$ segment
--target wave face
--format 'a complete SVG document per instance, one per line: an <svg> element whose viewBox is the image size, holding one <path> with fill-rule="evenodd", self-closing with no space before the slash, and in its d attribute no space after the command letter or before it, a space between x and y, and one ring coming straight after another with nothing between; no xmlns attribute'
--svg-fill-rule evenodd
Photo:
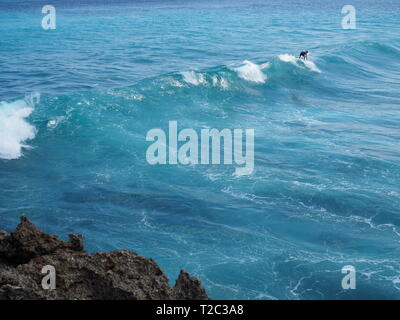
<svg viewBox="0 0 400 320"><path fill-rule="evenodd" d="M37 7L23 14L11 1L0 0L0 26L3 31L0 52L8 63L1 62L0 113L0 228L13 230L20 214L25 213L47 232L63 235L70 232L82 233L90 251L127 248L155 259L173 280L177 277L176 270L183 268L202 280L210 297L230 299L309 299L400 298L400 258L398 252L400 237L400 131L400 43L398 37L398 19L391 13L400 3L388 1L379 5L367 0L354 3L362 11L358 30L340 30L340 3L334 1L324 4L295 1L198 2L180 3L117 1L113 7L97 1L83 2L78 6L62 4L57 34L36 29ZM236 176L232 165L149 165L146 160L146 133L153 128L167 129L170 120L176 120L179 128L255 129L255 167L252 174ZM342 266L353 265L357 272L357 290L341 290ZM310 49L309 62L297 60L298 51ZM26 93L39 90L42 96L22 99Z"/></svg>

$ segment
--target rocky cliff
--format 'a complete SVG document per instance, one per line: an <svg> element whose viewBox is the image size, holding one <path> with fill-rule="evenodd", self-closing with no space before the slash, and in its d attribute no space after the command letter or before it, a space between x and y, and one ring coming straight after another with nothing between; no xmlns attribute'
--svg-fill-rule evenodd
<svg viewBox="0 0 400 320"><path fill-rule="evenodd" d="M10 233L0 230L0 299L164 299L183 299L209 299L199 280L190 276L186 271L181 271L174 287L170 287L166 276L157 264L151 259L143 257L131 251L125 250L120 250L107 253L101 252L90 254L84 251L82 236L70 233L68 242L62 241L55 236L41 231L23 215L21 221L15 230ZM43 289L42 280L46 275L41 272L43 267L48 265L54 266L56 289Z"/></svg>

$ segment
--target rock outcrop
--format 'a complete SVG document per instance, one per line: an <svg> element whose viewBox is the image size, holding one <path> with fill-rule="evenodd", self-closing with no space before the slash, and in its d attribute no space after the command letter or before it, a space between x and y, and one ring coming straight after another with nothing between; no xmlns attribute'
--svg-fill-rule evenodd
<svg viewBox="0 0 400 320"><path fill-rule="evenodd" d="M0 230L0 299L114 299L123 300L128 299L141 300L154 299L201 300L209 299L199 280L190 276L182 269L174 287L170 287L166 276L157 264L151 259L143 257L131 251L125 250L119 250L111 252L101 252L90 254L84 251L82 236L70 233L68 242L63 241L54 236L41 231L23 215L17 228L10 233ZM42 281L46 274L41 273L43 266L53 266L56 274L56 289L43 289Z"/></svg>

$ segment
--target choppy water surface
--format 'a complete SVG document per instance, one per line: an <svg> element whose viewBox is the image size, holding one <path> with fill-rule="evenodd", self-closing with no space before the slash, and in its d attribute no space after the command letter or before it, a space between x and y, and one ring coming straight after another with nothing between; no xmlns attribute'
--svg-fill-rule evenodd
<svg viewBox="0 0 400 320"><path fill-rule="evenodd" d="M357 10L357 30L342 30L341 23L343 1L119 1L109 4L99 1L52 1L57 10L57 30L47 31L40 28L42 1L0 1L0 228L14 229L21 214L25 213L44 230L63 236L70 232L83 233L89 251L128 248L155 259L173 281L182 267L201 279L212 298L256 299L400 298L400 213L400 139L400 56L399 25L400 5L398 1L352 1ZM255 129L255 170L251 175L235 176L230 165L178 165L150 166L146 160L146 133L153 128L167 128L170 120L177 120L179 128ZM357 270L357 290L341 290L341 267L352 264ZM297 61L298 52L310 49L309 63Z"/></svg>

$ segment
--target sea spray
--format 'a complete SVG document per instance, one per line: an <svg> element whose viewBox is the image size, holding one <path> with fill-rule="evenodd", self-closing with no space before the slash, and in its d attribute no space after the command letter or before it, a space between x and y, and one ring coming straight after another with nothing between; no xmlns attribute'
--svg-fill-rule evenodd
<svg viewBox="0 0 400 320"><path fill-rule="evenodd" d="M26 120L34 110L34 106L39 100L39 95L35 94L30 96L23 100L18 100L9 103L4 101L0 102L0 158L10 160L19 158L23 154L22 149L30 147L24 143L27 141L34 138L36 134L36 128Z"/></svg>
<svg viewBox="0 0 400 320"><path fill-rule="evenodd" d="M258 83L263 83L267 80L267 76L262 72L260 66L250 61L246 60L245 60L241 66L233 69L235 71L236 71L239 77L246 80Z"/></svg>

